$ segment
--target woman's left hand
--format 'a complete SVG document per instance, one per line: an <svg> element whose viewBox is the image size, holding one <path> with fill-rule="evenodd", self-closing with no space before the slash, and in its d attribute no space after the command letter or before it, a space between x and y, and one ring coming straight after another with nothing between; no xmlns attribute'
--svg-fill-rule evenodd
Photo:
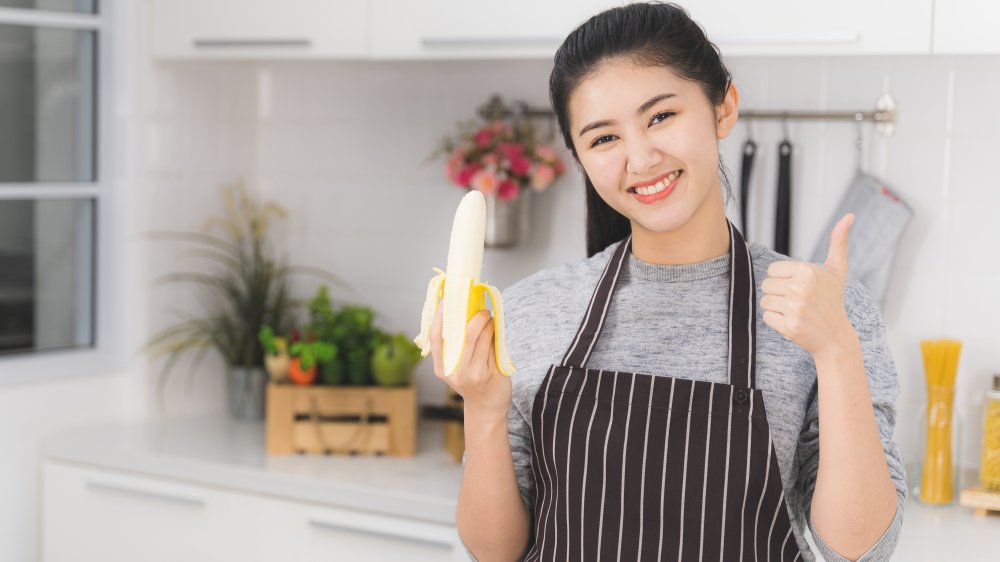
<svg viewBox="0 0 1000 562"><path fill-rule="evenodd" d="M814 358L825 353L834 352L845 342L845 336L855 335L844 307L844 291L848 268L848 239L849 229L854 220L854 214L846 214L835 226L831 234L828 256L823 266L807 262L783 261L773 262L768 269L768 277L762 284L763 296L760 301L764 322L789 340L810 352Z"/></svg>

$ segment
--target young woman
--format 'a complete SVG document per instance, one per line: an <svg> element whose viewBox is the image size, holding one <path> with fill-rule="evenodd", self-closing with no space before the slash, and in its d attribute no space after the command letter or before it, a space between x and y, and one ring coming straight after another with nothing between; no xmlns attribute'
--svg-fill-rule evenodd
<svg viewBox="0 0 1000 562"><path fill-rule="evenodd" d="M437 375L464 397L466 460L456 516L463 543L478 560L815 560L802 531L807 524L826 560L886 560L897 542L906 490L901 456L892 439L898 382L879 309L866 289L847 270L848 214L832 231L829 256L824 264L800 263L746 240L725 216L718 143L737 123L738 92L715 47L682 8L671 4L633 4L599 13L570 34L556 53L549 92L565 142L584 175L587 207L587 260L543 270L504 290L509 352L519 368L511 379L500 375L494 362L492 318L483 311L468 324L465 366L449 378L441 377L440 315L432 328L432 351Z"/></svg>

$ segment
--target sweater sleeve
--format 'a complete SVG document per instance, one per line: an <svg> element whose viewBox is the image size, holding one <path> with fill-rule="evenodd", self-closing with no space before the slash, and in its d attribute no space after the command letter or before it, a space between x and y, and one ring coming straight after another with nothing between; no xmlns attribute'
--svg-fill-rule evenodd
<svg viewBox="0 0 1000 562"><path fill-rule="evenodd" d="M896 420L896 402L899 391L897 372L887 340L885 327L880 310L868 291L858 280L849 274L845 295L845 305L850 320L860 340L874 413L890 475L898 496L897 511L891 523L874 545L857 560L864 562L889 560L897 544L901 530L904 502L907 492L903 457L892 437ZM811 514L811 505L819 462L819 410L818 395L814 388L813 396L797 446L800 469L797 485L800 489L802 508L815 543L823 557L829 562L847 562L846 558L831 549L823 540L814 526Z"/></svg>

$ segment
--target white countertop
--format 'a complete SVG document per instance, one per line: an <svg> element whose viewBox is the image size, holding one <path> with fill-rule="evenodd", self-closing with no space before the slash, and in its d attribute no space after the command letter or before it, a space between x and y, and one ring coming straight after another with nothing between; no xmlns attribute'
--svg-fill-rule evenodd
<svg viewBox="0 0 1000 562"><path fill-rule="evenodd" d="M46 440L44 450L47 458L149 475L244 492L369 511L453 525L455 507L462 469L443 449L440 423L421 420L419 424L418 453L413 458L329 456L269 456L264 453L264 422L243 422L224 417L208 417L157 422L120 424L84 428L61 433ZM971 509L955 505L942 508L919 505L910 496L906 500L902 535L892 560L906 561L1000 561L1000 515L976 516Z"/></svg>
<svg viewBox="0 0 1000 562"><path fill-rule="evenodd" d="M417 455L413 457L317 456L270 456L265 453L264 423L243 421L221 416L89 427L56 434L45 441L44 452L46 458L120 470L238 491L388 514L453 525L462 469L442 448L442 425L437 422L421 420L419 424Z"/></svg>

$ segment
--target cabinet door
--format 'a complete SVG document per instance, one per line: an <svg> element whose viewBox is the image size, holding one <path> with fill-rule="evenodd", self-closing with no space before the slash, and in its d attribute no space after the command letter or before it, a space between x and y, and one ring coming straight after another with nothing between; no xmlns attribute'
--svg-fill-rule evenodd
<svg viewBox="0 0 1000 562"><path fill-rule="evenodd" d="M362 58L366 56L368 0L151 0L152 55L157 58L241 58L264 59L293 58Z"/></svg>
<svg viewBox="0 0 1000 562"><path fill-rule="evenodd" d="M814 0L703 0L682 4L726 56L762 55L929 54L931 37L932 0L845 0L838 2L822 2Z"/></svg>
<svg viewBox="0 0 1000 562"><path fill-rule="evenodd" d="M969 0L940 0L935 4L934 17L934 29L933 52L945 54L991 54L1000 53L1000 35L996 31L997 24L1000 20L1000 3Z"/></svg>
<svg viewBox="0 0 1000 562"><path fill-rule="evenodd" d="M253 539L255 518L252 499L235 494L110 470L86 468L51 461L44 464L43 502L43 561L50 562L100 561L105 562L149 562L259 560Z"/></svg>
<svg viewBox="0 0 1000 562"><path fill-rule="evenodd" d="M469 557L460 542L454 526L352 510L315 506L280 500L260 499L258 509L259 547L260 559L264 562L308 562L322 560L349 560L358 562L396 560L414 562L468 561Z"/></svg>
<svg viewBox="0 0 1000 562"><path fill-rule="evenodd" d="M507 0L501 3L483 0L429 0L418 2L407 0L372 0L371 55L377 59L459 59L482 58L551 58L567 34L589 17L608 7L621 4L613 0Z"/></svg>
<svg viewBox="0 0 1000 562"><path fill-rule="evenodd" d="M700 0L680 3L702 27L725 55L786 55L930 53L932 0L845 0L841 2L822 2L814 0ZM375 58L550 58L560 43L573 28L604 9L625 3L612 0L553 1L509 0L499 4L482 0L436 0L421 2L402 0L372 0L371 54Z"/></svg>

